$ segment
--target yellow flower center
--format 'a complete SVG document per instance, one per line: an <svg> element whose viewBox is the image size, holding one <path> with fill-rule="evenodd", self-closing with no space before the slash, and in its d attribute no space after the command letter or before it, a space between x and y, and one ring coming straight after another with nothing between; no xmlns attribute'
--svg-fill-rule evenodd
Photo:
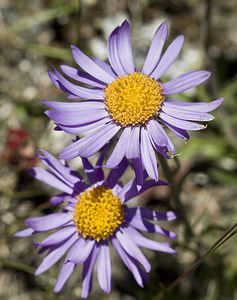
<svg viewBox="0 0 237 300"><path fill-rule="evenodd" d="M122 127L139 125L143 125L151 118L157 116L159 110L164 99L161 86L156 80L140 72L137 71L132 74L128 74L123 77L119 77L114 81L107 86L104 93L105 101L106 106L105 107L109 114L116 123L119 123Z"/></svg>
<svg viewBox="0 0 237 300"><path fill-rule="evenodd" d="M98 242L102 239L106 239L110 237L123 221L124 219L124 210L119 197L113 195L112 190L101 186L97 186L84 192L77 197L78 200L74 208L74 212L73 219L76 225L78 231L84 238L88 237L92 238Z"/></svg>

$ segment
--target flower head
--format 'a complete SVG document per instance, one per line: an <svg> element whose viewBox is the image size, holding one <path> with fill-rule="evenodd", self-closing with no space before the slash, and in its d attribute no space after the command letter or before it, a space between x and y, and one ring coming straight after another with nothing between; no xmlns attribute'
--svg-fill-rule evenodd
<svg viewBox="0 0 237 300"><path fill-rule="evenodd" d="M172 157L175 153L175 147L163 128L166 125L174 134L183 139L188 139L189 135L186 130L198 130L205 129L204 125L191 121L209 121L214 118L209 112L217 108L222 102L223 98L207 103L188 103L170 98L170 95L179 93L201 84L209 78L211 72L194 70L183 74L170 81L163 83L160 79L179 55L184 39L183 35L178 36L161 55L168 31L166 22L162 23L155 33L142 69L138 71L134 66L130 37L129 23L125 20L120 27L115 28L108 40L108 64L93 57L89 58L76 47L72 45L72 54L76 62L83 71L64 65L60 68L68 77L93 88L86 88L72 83L64 77L54 68L55 73L49 71L50 78L57 87L69 94L67 99L88 99L80 102L60 102L44 101L44 103L52 109L45 112L57 124L57 128L71 134L80 134L95 128L95 130L76 142L68 146L61 152L60 157L67 160L80 156L89 157L94 154L118 133L119 139L112 153L107 162L106 166L110 168L116 167L124 157L131 159L131 163L136 174L137 184L141 186L143 179L143 165L151 178L158 181L158 173L155 150L168 158Z"/></svg>
<svg viewBox="0 0 237 300"><path fill-rule="evenodd" d="M67 204L63 206L63 211L40 217L27 219L25 223L30 227L14 234L20 238L38 233L54 230L50 235L41 242L34 243L36 248L41 247L40 252L49 251L36 271L35 276L45 272L64 256L64 260L54 288L54 292L59 292L63 287L77 265L83 265L82 278L82 298L86 298L90 292L92 280L93 268L97 260L97 275L100 286L106 293L110 293L111 281L111 268L109 244L111 244L132 274L139 285L143 287L143 280L147 278L146 273L150 271L150 264L139 247L172 254L176 252L170 248L168 243L153 241L143 236L139 231L158 234L172 239L176 237L175 233L169 231L150 221L171 220L175 219L175 214L170 211L161 213L146 207L130 207L126 206L127 201L141 193L150 187L167 184L160 181L144 180L141 190L137 191L136 180L132 180L123 187L117 182L128 167L128 161L124 158L117 168L110 171L106 180L101 166L105 152L104 148L94 168L85 157L83 161L84 169L90 183L89 186L80 174L76 172L45 151L42 151L41 160L50 169L48 170L38 167L31 168L30 172L34 177L62 191L60 195L51 198L51 203L55 205L67 200ZM148 177L145 170L144 178Z"/></svg>

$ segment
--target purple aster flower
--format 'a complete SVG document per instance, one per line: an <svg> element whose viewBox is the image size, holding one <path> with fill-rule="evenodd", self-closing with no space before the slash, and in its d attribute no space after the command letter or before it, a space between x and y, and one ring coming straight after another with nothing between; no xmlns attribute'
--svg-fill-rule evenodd
<svg viewBox="0 0 237 300"><path fill-rule="evenodd" d="M92 283L93 268L97 259L97 275L100 286L106 293L110 293L111 283L111 268L109 244L111 244L124 263L131 272L139 285L143 287L143 280L147 279L146 273L150 271L150 264L139 247L147 248L152 250L174 254L168 243L154 241L142 235L139 231L158 234L172 239L176 237L175 233L169 231L150 221L169 221L176 218L175 213L171 211L161 213L146 207L130 207L126 205L128 200L140 194L150 187L167 184L163 182L146 179L138 192L135 179L132 180L123 187L117 182L128 167L128 161L124 158L117 167L111 170L106 180L101 165L106 151L103 150L94 168L86 157L82 159L85 172L90 183L89 185L84 181L82 176L45 151L40 156L43 163L47 166L49 170L38 167L31 168L30 172L34 177L62 191L58 196L51 198L51 204L61 204L65 198L67 202L62 211L24 221L30 227L18 232L14 236L21 237L30 236L34 234L54 230L51 234L41 242L34 243L36 248L40 248L39 253L48 252L34 274L39 275L50 268L65 255L64 260L54 288L54 292L59 292L63 287L77 265L83 264L82 279L82 298L86 298L90 292ZM147 177L146 170L143 178Z"/></svg>
<svg viewBox="0 0 237 300"><path fill-rule="evenodd" d="M175 147L163 128L166 125L174 134L183 139L188 139L189 135L186 130L201 130L206 126L192 121L209 121L214 118L209 112L217 108L222 102L223 98L207 103L187 103L173 99L170 95L179 93L201 84L209 78L211 72L194 70L185 73L170 81L163 83L160 79L179 55L184 39L183 35L178 36L161 55L168 31L166 22L162 23L155 33L141 72L134 66L128 21L124 21L120 27L115 28L108 40L108 57L110 65L93 57L89 58L76 47L72 46L72 54L76 62L83 71L62 64L61 69L66 76L81 83L86 84L92 88L82 87L72 83L65 78L54 68L55 73L49 71L50 78L57 87L69 94L68 99L89 99L73 103L45 101L43 102L52 109L45 112L57 124L57 128L71 134L80 134L95 129L76 142L68 146L61 152L60 157L66 160L72 159L78 156L89 157L94 154L117 134L120 136L112 153L107 162L106 167L114 168L122 161L123 157L130 159L137 178L137 184L141 185L143 181L143 166L151 178L158 181L158 174L155 150L168 158L172 157L175 153Z"/></svg>

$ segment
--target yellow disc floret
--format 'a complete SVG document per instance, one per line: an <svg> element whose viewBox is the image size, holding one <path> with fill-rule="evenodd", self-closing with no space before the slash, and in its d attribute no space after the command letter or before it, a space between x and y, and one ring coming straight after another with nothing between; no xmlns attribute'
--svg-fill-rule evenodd
<svg viewBox="0 0 237 300"><path fill-rule="evenodd" d="M84 238L88 237L92 238L98 242L102 239L106 239L110 237L123 221L124 219L124 210L119 197L113 195L112 190L101 186L97 186L90 189L80 194L77 198L78 200L74 208L74 212L73 219L76 224L77 230Z"/></svg>
<svg viewBox="0 0 237 300"><path fill-rule="evenodd" d="M107 86L104 93L105 101L105 107L109 114L115 122L121 125L122 127L139 125L143 125L151 118L157 116L159 110L164 99L161 86L156 80L140 72L136 71L136 72L118 78Z"/></svg>

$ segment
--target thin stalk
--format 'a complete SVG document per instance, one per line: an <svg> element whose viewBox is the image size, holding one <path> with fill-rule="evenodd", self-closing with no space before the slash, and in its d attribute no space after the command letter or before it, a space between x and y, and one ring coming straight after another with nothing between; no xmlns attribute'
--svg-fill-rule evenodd
<svg viewBox="0 0 237 300"><path fill-rule="evenodd" d="M166 288L153 300L162 300L166 294L167 294L173 290L182 280L183 279L193 272L197 267L211 255L220 247L232 237L237 233L237 223L235 223L232 227L227 230L214 244L208 249L204 255L200 257L197 261L193 263L189 269L182 274Z"/></svg>

